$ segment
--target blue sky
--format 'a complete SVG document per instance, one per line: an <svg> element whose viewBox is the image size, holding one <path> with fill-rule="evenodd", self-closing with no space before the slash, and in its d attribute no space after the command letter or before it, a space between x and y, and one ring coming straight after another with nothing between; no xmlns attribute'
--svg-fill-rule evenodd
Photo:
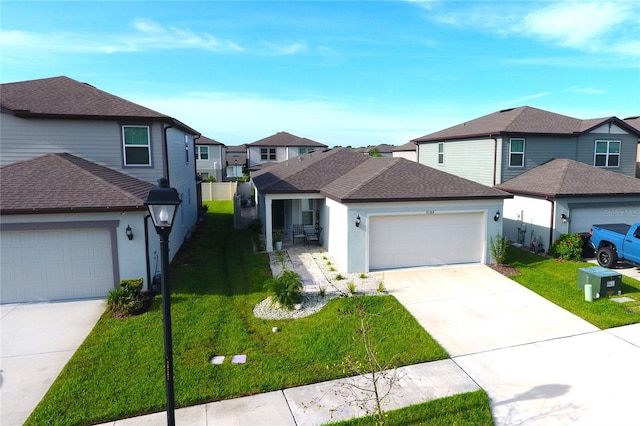
<svg viewBox="0 0 640 426"><path fill-rule="evenodd" d="M363 146L384 143L399 145L417 137L502 109L527 105L583 119L611 116L622 118L640 114L640 2L636 0L592 1L289 1L283 2L261 1L119 1L104 2L2 1L0 8L0 79L2 83L65 75L172 116L199 130L202 134L229 145L249 143L283 130L333 146Z"/></svg>

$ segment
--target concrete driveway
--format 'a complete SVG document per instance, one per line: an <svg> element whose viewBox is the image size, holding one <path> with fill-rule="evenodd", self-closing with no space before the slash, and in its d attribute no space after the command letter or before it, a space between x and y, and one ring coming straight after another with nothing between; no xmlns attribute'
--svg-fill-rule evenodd
<svg viewBox="0 0 640 426"><path fill-rule="evenodd" d="M623 425L638 424L637 386L640 381L640 370L635 367L635 360L640 359L640 324L603 331L483 265L388 271L382 273L385 286L449 353L454 361L489 394L494 418L497 425L581 424L590 425L608 424Z"/></svg>
<svg viewBox="0 0 640 426"><path fill-rule="evenodd" d="M0 305L1 354L0 401L0 423L4 426L22 425L40 401L73 354L89 333L105 310L104 300L67 301L66 302Z"/></svg>

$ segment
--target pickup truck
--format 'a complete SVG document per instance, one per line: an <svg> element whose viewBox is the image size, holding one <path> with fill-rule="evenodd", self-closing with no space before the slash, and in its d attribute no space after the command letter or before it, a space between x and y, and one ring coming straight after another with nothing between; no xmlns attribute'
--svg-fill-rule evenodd
<svg viewBox="0 0 640 426"><path fill-rule="evenodd" d="M612 268L616 265L619 260L638 266L640 266L640 223L636 223L632 225L624 224L607 224L593 225L590 232L590 243L596 252L596 258L599 265L603 267Z"/></svg>

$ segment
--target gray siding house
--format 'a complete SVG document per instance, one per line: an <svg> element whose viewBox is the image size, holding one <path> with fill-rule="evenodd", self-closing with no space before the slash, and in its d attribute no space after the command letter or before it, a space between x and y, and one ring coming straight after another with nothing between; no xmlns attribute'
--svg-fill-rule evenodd
<svg viewBox="0 0 640 426"><path fill-rule="evenodd" d="M170 236L170 257L174 256L196 226L200 203L199 190L196 183L195 139L199 133L178 120L67 77L54 78L1 84L0 145L2 180L0 186L1 210L2 275L3 291L0 303L106 296L105 286L95 291L86 288L98 279L110 281L113 289L124 278L144 278L146 287L150 286L158 264L159 243L143 203L149 188L155 186L159 178L167 177L183 199ZM55 266L64 288L53 289L51 264ZM29 203L35 189L51 196L39 197L36 204ZM82 257L87 253L96 253L90 259ZM114 195L104 188L118 189ZM17 290L5 294L5 287Z"/></svg>
<svg viewBox="0 0 640 426"><path fill-rule="evenodd" d="M303 137L299 137L286 132L279 132L275 134L246 145L247 147L247 165L250 170L256 170L265 165L281 162L300 155L306 153L327 148L327 145Z"/></svg>
<svg viewBox="0 0 640 426"><path fill-rule="evenodd" d="M636 160L640 131L623 120L613 117L585 120L570 117L530 107L522 107L502 110L413 140L418 149L418 162L487 185L497 185L528 171L555 158L570 159L633 177L636 173Z"/></svg>
<svg viewBox="0 0 640 426"><path fill-rule="evenodd" d="M199 176L204 180L214 178L218 182L225 180L226 170L226 146L220 142L201 135L196 141L195 149L196 165L196 169Z"/></svg>
<svg viewBox="0 0 640 426"><path fill-rule="evenodd" d="M582 120L526 106L496 112L413 140L417 146L419 162L480 183L497 187L514 195L504 203L504 233L510 240L535 249L546 249L562 233L587 233L593 223L638 221L639 191L636 170L639 130L628 122L614 117Z"/></svg>

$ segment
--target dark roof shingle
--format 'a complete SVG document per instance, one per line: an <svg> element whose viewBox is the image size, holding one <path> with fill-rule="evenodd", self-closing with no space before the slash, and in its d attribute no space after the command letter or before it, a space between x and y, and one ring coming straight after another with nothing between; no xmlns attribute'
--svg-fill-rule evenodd
<svg viewBox="0 0 640 426"><path fill-rule="evenodd" d="M275 134L249 144L247 145L256 146L287 147L287 146L300 147L311 147L326 148L327 145L302 137L299 137L286 132L279 132Z"/></svg>
<svg viewBox="0 0 640 426"><path fill-rule="evenodd" d="M0 105L5 109L20 117L67 118L98 119L140 119L167 122L194 134L199 133L182 122L166 115L98 89L88 84L80 82L65 76L0 84Z"/></svg>
<svg viewBox="0 0 640 426"><path fill-rule="evenodd" d="M546 197L604 196L640 195L640 179L635 178L568 159L554 159L496 186L496 188L516 194L530 195Z"/></svg>
<svg viewBox="0 0 640 426"><path fill-rule="evenodd" d="M425 201L473 198L509 198L510 194L401 158L369 157L349 148L335 148L330 150L302 155L297 159L272 165L252 174L253 181L260 192L267 193L293 193L316 192L341 202Z"/></svg>
<svg viewBox="0 0 640 426"><path fill-rule="evenodd" d="M145 209L144 202L154 185L97 164L66 153L50 154L11 164L0 168L0 214L15 214L36 213L129 210Z"/></svg>
<svg viewBox="0 0 640 426"><path fill-rule="evenodd" d="M455 126L414 139L413 142L425 142L482 137L497 136L501 134L533 134L569 136L586 132L602 124L612 121L640 135L638 131L622 120L615 117L610 117L597 119L583 120L527 106L498 111Z"/></svg>

